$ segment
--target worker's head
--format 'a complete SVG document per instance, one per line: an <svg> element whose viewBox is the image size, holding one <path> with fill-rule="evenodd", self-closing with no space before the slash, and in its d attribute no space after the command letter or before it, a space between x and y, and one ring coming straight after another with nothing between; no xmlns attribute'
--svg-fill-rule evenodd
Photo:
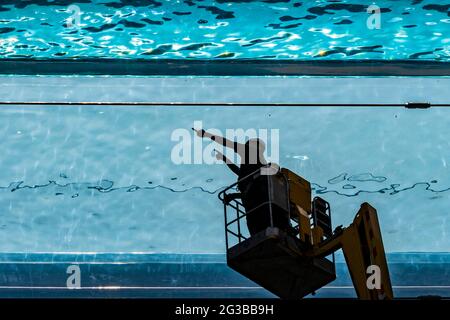
<svg viewBox="0 0 450 320"><path fill-rule="evenodd" d="M254 139L250 139L245 143L247 155L246 156L249 164L265 163L264 155L265 149L265 145L264 141L258 138L252 138Z"/></svg>

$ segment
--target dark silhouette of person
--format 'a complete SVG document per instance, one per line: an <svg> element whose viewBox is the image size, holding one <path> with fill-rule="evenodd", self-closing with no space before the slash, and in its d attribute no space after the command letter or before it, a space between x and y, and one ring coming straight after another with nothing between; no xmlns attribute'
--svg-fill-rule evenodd
<svg viewBox="0 0 450 320"><path fill-rule="evenodd" d="M224 200L227 203L236 199L241 199L246 212L247 226L251 236L271 226L271 220L276 227L286 230L289 225L289 218L285 213L273 206L271 211L268 204L269 198L268 180L269 175L259 175L253 178L249 176L255 173L262 168L269 166L264 157L265 144L262 140L257 138L247 140L245 144L239 143L214 134L209 133L202 129L199 130L193 129L199 137L208 138L224 147L232 149L240 158L240 166L238 166L228 159L219 151L215 150L217 159L225 162L230 170L237 175L239 193L235 193L227 194ZM272 211L272 220L269 212Z"/></svg>

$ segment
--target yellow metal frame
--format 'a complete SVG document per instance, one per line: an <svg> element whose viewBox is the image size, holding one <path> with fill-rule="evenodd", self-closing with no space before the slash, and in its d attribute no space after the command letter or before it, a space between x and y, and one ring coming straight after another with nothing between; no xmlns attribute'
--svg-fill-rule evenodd
<svg viewBox="0 0 450 320"><path fill-rule="evenodd" d="M326 256L340 249L342 249L358 298L369 300L388 300L393 299L393 293L380 229L376 210L367 203L363 203L352 224L346 228L329 240L314 245L313 249L305 254L309 256L318 257ZM380 279L381 285L380 289L369 289L367 285L367 268L372 265L377 265L380 269Z"/></svg>
<svg viewBox="0 0 450 320"><path fill-rule="evenodd" d="M281 171L287 178L289 182L289 196L294 215L299 224L299 238L306 243L311 244L311 250L307 252L299 252L299 254L314 257L325 257L342 248L357 296L361 299L378 300L393 299L393 293L378 219L376 210L369 203L363 203L355 217L352 224L338 232L334 234L332 238L324 240L322 228L316 226L312 228L310 224L311 204L311 188L309 182L288 169L283 168ZM367 268L372 265L375 265L379 267L381 273L380 278L381 285L380 289L369 289L367 285Z"/></svg>

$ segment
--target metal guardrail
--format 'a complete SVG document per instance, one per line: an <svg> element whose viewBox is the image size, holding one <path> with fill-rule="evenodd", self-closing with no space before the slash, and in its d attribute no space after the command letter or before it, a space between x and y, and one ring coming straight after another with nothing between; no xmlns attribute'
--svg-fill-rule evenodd
<svg viewBox="0 0 450 320"><path fill-rule="evenodd" d="M270 226L274 227L273 219L272 204L273 206L272 191L272 182L271 175L261 175L261 169L268 167L263 167L256 170L250 174L227 187L218 194L219 199L221 200L224 206L225 237L227 251L230 247L230 240L229 236L231 235L237 238L237 244L249 238L243 235L243 229L240 222L249 214L263 206L268 205L270 218ZM247 211L246 210L242 202L237 199L232 199L230 202L226 201L226 197L229 193L230 190L236 190L236 187L241 183L253 179L255 179L262 176L267 177L268 189L267 200L260 203L255 207ZM295 221L291 219L290 213L289 190L289 184L285 175L284 175L279 171L274 175L282 175L285 180L286 178L285 189L285 196L287 201L286 205L289 221L296 223ZM228 214L227 207L234 209L237 216L229 221ZM237 232L230 229L235 223L236 225ZM298 225L291 228L298 228Z"/></svg>
<svg viewBox="0 0 450 320"><path fill-rule="evenodd" d="M263 167L262 167L227 187L218 194L218 198L222 201L224 208L225 241L227 251L235 245L239 244L248 239L249 238L243 235L243 229L241 225L241 221L252 212L265 205L269 205L270 223L270 227L273 227L272 199L271 180L269 175L268 177L268 190L267 201L262 202L257 206L248 211L247 212L242 202L236 199L232 199L230 202L226 201L226 197L232 189L234 192L239 183L254 179L261 176L260 172ZM289 183L286 176L279 171L274 175L282 175L286 182L285 194L287 201L288 215L291 231L293 231L295 237L298 237L300 221L297 221L291 217L289 191ZM318 225L318 221L319 219L313 209L309 222L311 227ZM325 208L331 225L331 213L329 203L325 201ZM230 220L228 208L234 209L236 216ZM333 252L328 259L335 265L335 255ZM236 243L230 246L230 235L237 239ZM327 241L331 238L332 234L324 235L324 241ZM236 232L230 229L234 225L236 225ZM315 197L313 203L319 197Z"/></svg>
<svg viewBox="0 0 450 320"><path fill-rule="evenodd" d="M224 206L224 213L225 233L226 249L229 250L229 236L228 238L229 233L233 235L238 238L238 242L240 243L241 239L246 240L247 238L242 235L240 227L240 223L241 219L245 217L247 214L245 210L241 210L240 207L244 208L242 202L235 199L229 202L226 201L225 198L227 196L227 192L236 188L238 184L251 178L261 170L259 169L234 183L230 185L219 193L218 197L222 202ZM227 216L228 218L227 207L229 206L236 210L236 218L229 222ZM229 229L230 226L237 221L238 232L237 234Z"/></svg>

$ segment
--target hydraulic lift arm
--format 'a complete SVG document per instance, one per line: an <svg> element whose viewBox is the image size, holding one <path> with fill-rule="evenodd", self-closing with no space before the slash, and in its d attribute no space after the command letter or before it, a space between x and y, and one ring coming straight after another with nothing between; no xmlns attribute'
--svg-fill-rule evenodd
<svg viewBox="0 0 450 320"><path fill-rule="evenodd" d="M363 203L352 224L345 228L338 231L328 240L316 244L308 255L319 257L327 256L337 250L342 248L344 255L358 298L370 300L378 300L393 299L393 293L383 244L376 210L367 203ZM367 284L367 280L368 276L367 271L369 266L374 266L379 269L380 277L380 288L370 289Z"/></svg>

